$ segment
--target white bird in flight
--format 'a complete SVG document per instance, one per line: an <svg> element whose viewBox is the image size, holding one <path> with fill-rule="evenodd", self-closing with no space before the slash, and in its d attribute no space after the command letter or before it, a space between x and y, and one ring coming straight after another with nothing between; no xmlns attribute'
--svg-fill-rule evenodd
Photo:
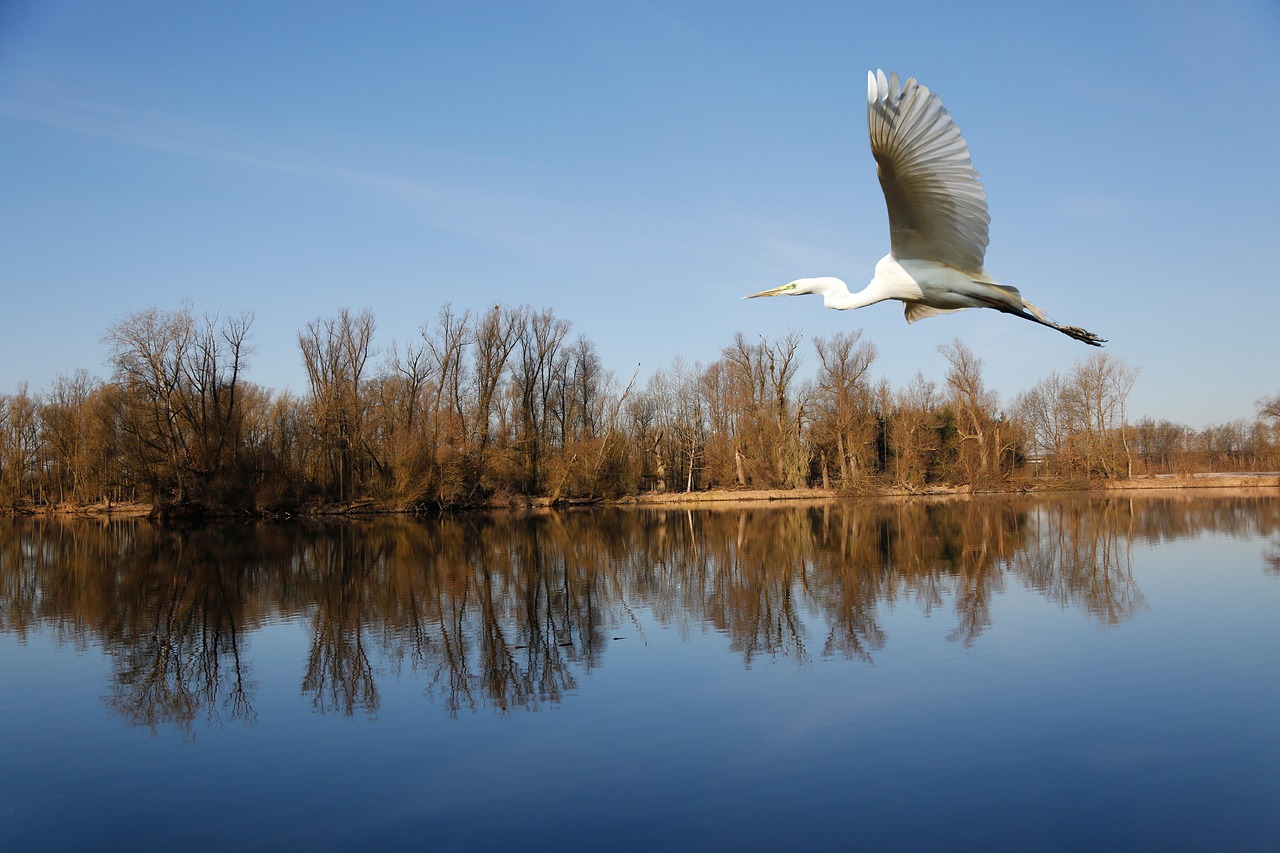
<svg viewBox="0 0 1280 853"><path fill-rule="evenodd" d="M990 308L1047 326L1094 347L1106 341L1083 328L1058 324L1037 307L1023 299L1017 288L997 283L982 267L989 238L986 196L962 134L937 95L911 77L903 84L896 73L868 72L868 120L871 147L888 210L892 251L877 263L873 279L864 290L852 294L843 280L832 277L804 278L744 297L820 294L826 307L843 311L891 299L903 301L908 324L926 317L977 307Z"/></svg>

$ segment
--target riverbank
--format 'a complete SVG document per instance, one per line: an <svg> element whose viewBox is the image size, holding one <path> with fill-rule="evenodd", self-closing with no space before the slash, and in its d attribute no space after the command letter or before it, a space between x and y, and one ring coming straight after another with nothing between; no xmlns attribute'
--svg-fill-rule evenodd
<svg viewBox="0 0 1280 853"><path fill-rule="evenodd" d="M1239 474L1225 473L1209 473L1185 475L1163 475L1089 482L1052 480L1018 480L987 488L975 488L969 485L948 486L935 484L917 489L892 486L873 488L858 494L830 489L760 490L718 490L702 492L651 494L631 496L611 502L622 505L692 505L728 502L792 501L835 499L941 497L987 494L1019 494L1207 489L1280 489L1280 472Z"/></svg>
<svg viewBox="0 0 1280 853"><path fill-rule="evenodd" d="M493 498L469 509L548 508L555 506L596 505L631 506L692 506L853 499L954 497L978 494L1024 494L1082 492L1109 492L1202 489L1280 489L1280 472L1254 473L1207 473L1184 475L1162 475L1091 482L1048 480L1016 480L993 487L977 489L968 485L951 486L934 484L917 489L891 486L871 487L859 493L830 489L778 489L760 490L742 489L640 494L612 500L553 502L548 498L511 495ZM100 502L86 505L62 504L6 511L11 515L73 516L107 518L128 518L147 517L154 514L151 504L130 502ZM369 498L342 503L310 504L290 513L237 513L242 516L294 517L357 516L412 513L416 511L390 507ZM213 511L205 514L216 517L232 514Z"/></svg>
<svg viewBox="0 0 1280 853"><path fill-rule="evenodd" d="M132 518L147 517L153 514L152 504L137 502L99 502L91 504L64 503L34 507L8 508L0 511L0 515L75 516L109 518Z"/></svg>

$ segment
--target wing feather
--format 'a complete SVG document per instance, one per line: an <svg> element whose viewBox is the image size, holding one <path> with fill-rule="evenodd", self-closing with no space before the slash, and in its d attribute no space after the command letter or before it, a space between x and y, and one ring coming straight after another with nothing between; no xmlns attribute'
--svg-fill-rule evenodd
<svg viewBox="0 0 1280 853"><path fill-rule="evenodd" d="M965 308L959 308L947 309L937 308L916 302L904 302L904 312L905 318L908 324L912 324L924 318L966 310Z"/></svg>
<svg viewBox="0 0 1280 853"><path fill-rule="evenodd" d="M910 77L903 84L895 72L887 76L881 70L868 74L868 116L871 147L888 209L892 252L895 257L938 261L967 272L981 272L989 235L989 218L984 191L963 136L939 97Z"/></svg>

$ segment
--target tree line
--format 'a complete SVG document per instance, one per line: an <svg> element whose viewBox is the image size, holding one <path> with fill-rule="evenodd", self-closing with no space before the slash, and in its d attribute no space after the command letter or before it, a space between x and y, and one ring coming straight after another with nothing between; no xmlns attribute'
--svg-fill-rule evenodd
<svg viewBox="0 0 1280 853"><path fill-rule="evenodd" d="M376 321L370 310L314 319L296 334L308 384L305 392L273 391L249 381L253 315L199 315L188 303L171 312L154 308L127 314L105 330L111 376L103 381L82 369L35 393L25 385L0 398L0 504L13 510L66 503L144 501L167 513L219 509L277 512L318 504L365 502L400 509L460 507L512 496L584 501L647 492L820 487L858 493L891 486L917 491L938 484L996 487L1027 476L1078 481L1157 474L1280 468L1280 395L1260 401L1258 418L1196 429L1166 421L1132 420L1126 405L1139 370L1106 353L1094 353L1003 403L984 381L982 360L959 340L939 347L947 368L940 382L919 373L903 388L875 376L876 348L858 329L805 340L797 333L752 341L739 332L709 365L676 359L643 382L606 370L595 344L548 308L502 305L476 312L443 306L409 343L375 346Z"/></svg>

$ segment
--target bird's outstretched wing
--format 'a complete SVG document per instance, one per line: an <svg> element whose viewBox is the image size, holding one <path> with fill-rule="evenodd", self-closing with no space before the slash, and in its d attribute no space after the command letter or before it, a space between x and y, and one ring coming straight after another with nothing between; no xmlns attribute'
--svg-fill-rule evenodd
<svg viewBox="0 0 1280 853"><path fill-rule="evenodd" d="M902 85L897 74L868 73L868 115L870 142L888 209L892 252L895 257L939 261L966 272L980 273L989 239L986 197L963 136L938 97L911 77Z"/></svg>

